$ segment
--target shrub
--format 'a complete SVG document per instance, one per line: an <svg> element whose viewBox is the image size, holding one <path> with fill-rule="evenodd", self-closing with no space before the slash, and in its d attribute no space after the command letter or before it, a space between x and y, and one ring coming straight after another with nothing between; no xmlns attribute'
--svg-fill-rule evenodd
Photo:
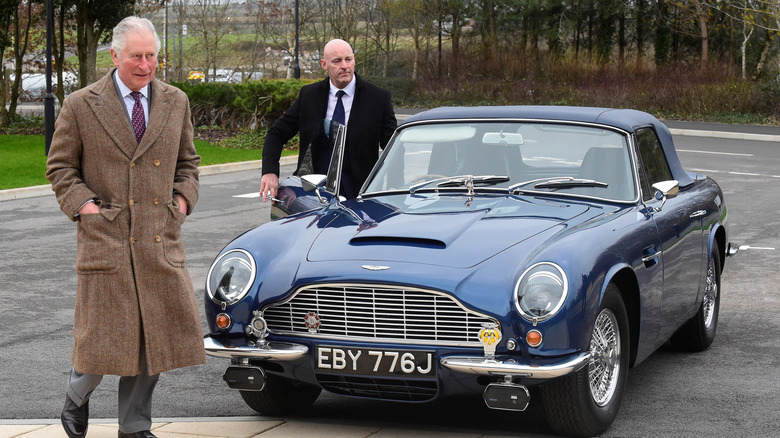
<svg viewBox="0 0 780 438"><path fill-rule="evenodd" d="M310 82L303 80L263 80L236 84L218 83L197 84L181 83L172 83L187 94L190 100L194 126L218 126L224 129L236 131L251 129L257 129L269 125L284 113L296 98L301 87Z"/></svg>
<svg viewBox="0 0 780 438"><path fill-rule="evenodd" d="M40 135L44 133L44 118L39 116L31 117L24 117L14 113L7 113L6 117L1 126L0 124L0 134L36 134Z"/></svg>

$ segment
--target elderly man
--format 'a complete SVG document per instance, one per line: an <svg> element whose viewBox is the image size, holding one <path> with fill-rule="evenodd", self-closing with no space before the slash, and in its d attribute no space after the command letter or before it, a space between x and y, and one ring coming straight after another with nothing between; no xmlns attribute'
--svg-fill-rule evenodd
<svg viewBox="0 0 780 438"><path fill-rule="evenodd" d="M71 371L66 390L66 400L61 419L68 437L83 437L87 434L89 397L105 374L120 375L118 411L119 437L151 437L151 397L161 371L205 363L201 326L192 283L186 267L181 225L198 200L198 156L194 147L189 102L184 92L154 79L160 42L151 21L130 16L115 26L110 54L116 68L95 83L68 96L57 120L46 169L62 211L77 224L76 270L78 277L74 323L74 342Z"/></svg>
<svg viewBox="0 0 780 438"><path fill-rule="evenodd" d="M354 72L355 60L352 48L345 40L333 39L324 46L321 65L328 75L324 80L302 87L296 101L270 128L264 142L260 194L265 202L268 195L276 198L278 187L279 161L283 145L300 132L300 148L296 175L302 170L305 157L310 156L314 173L326 174L331 157L330 144L323 131L323 120L330 119L347 126L346 149L342 173L342 192L348 199L356 196L378 158L378 150L387 144L397 125L389 91L367 82Z"/></svg>

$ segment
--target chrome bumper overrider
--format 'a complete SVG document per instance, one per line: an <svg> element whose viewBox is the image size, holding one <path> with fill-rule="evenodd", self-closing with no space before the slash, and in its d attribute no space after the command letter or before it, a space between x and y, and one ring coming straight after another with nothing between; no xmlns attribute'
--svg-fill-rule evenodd
<svg viewBox="0 0 780 438"><path fill-rule="evenodd" d="M508 376L539 379L550 379L560 377L579 370L588 364L591 358L591 353L581 353L573 358L563 360L542 365L531 365L508 361L487 360L483 357L465 356L459 356L445 357L440 360L441 365L454 371L466 374L473 374L491 376Z"/></svg>
<svg viewBox="0 0 780 438"><path fill-rule="evenodd" d="M247 358L271 360L286 361L293 361L305 357L310 349L303 345L279 342L266 342L257 346L242 346L238 347L228 346L213 338L209 337L204 337L204 346L207 354L211 356L227 358Z"/></svg>

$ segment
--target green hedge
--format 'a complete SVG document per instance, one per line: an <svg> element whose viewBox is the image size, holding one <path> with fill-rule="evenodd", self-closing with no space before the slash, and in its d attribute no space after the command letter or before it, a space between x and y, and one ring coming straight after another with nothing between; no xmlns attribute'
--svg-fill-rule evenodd
<svg viewBox="0 0 780 438"><path fill-rule="evenodd" d="M408 78L401 78L395 77L391 78L377 77L371 76L369 77L362 77L367 81L384 88L390 91L394 107L403 106L414 106L415 94L414 82Z"/></svg>
<svg viewBox="0 0 780 438"><path fill-rule="evenodd" d="M225 129L236 130L259 129L270 124L283 114L296 98L301 87L311 82L307 80L262 80L237 84L215 83L202 84L176 83L172 84L183 90L189 97L193 119L194 126L217 126Z"/></svg>
<svg viewBox="0 0 780 438"><path fill-rule="evenodd" d="M286 111L297 97L301 87L312 82L311 80L261 80L237 84L217 83L198 84L182 83L171 83L184 91L189 97L195 126L216 127L232 130L258 130L269 126ZM367 80L391 91L395 105L409 100L414 92L411 80L395 78L367 77Z"/></svg>

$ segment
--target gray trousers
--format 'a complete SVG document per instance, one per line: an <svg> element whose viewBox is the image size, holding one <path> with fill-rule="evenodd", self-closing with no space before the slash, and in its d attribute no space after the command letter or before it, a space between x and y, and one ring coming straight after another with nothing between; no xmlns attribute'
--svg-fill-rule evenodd
<svg viewBox="0 0 780 438"><path fill-rule="evenodd" d="M135 376L124 376L120 377L118 393L118 418L119 430L124 433L133 433L141 431L150 430L152 422L151 417L151 405L153 392L159 378L159 373L149 377L144 360L142 360L143 367L141 373ZM72 368L66 390L68 396L76 405L81 406L87 402L92 392L102 380L102 375L80 373Z"/></svg>

